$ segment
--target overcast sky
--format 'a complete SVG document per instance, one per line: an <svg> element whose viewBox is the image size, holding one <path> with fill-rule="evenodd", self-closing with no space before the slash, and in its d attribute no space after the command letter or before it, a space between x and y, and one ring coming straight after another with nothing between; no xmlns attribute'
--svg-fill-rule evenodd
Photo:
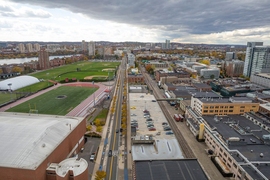
<svg viewBox="0 0 270 180"><path fill-rule="evenodd" d="M261 41L270 46L270 0L94 0L0 0L0 41L79 41L83 40L90 41L112 41L116 42L125 41L152 42L163 42L169 38L171 42L190 43L238 44L245 44L249 41Z"/></svg>

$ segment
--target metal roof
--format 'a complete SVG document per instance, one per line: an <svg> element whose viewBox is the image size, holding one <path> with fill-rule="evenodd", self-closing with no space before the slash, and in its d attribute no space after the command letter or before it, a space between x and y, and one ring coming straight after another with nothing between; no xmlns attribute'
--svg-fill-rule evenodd
<svg viewBox="0 0 270 180"><path fill-rule="evenodd" d="M0 112L0 144L1 142L0 151L0 167L7 167L29 169L36 169L56 148L76 127L83 119L78 117L55 116L47 115L32 115L20 113L12 113Z"/></svg>

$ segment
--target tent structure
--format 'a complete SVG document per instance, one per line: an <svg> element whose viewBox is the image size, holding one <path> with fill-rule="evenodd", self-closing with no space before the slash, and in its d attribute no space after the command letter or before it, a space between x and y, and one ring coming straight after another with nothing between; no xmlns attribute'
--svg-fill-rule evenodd
<svg viewBox="0 0 270 180"><path fill-rule="evenodd" d="M40 81L36 78L32 76L22 75L24 76L20 76L8 79L1 81L0 82L0 90L12 90L12 91L22 88L26 86L28 86L39 82Z"/></svg>

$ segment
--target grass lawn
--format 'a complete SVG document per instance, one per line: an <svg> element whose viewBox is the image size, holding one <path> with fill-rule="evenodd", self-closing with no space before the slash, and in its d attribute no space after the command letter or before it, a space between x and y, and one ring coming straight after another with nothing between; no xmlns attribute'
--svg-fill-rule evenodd
<svg viewBox="0 0 270 180"><path fill-rule="evenodd" d="M95 62L85 61L81 61L73 64L61 66L59 67L43 71L30 74L30 75L35 77L39 79L45 79L45 80L49 79L58 81L63 80L66 78L72 78L83 79L84 77L96 75L108 76L108 74L108 72L104 71L101 70L111 68L115 69L118 65L119 67L120 62ZM114 76L114 72L109 72L109 76L112 77ZM79 71L76 71L78 67Z"/></svg>
<svg viewBox="0 0 270 180"><path fill-rule="evenodd" d="M102 111L97 115L95 119L98 119L105 120L105 118L106 118L108 113L108 109L102 109Z"/></svg>
<svg viewBox="0 0 270 180"><path fill-rule="evenodd" d="M4 91L5 92L0 92L0 105L5 104L15 99L16 99L16 94Z"/></svg>
<svg viewBox="0 0 270 180"><path fill-rule="evenodd" d="M21 88L15 91L17 92L21 92L34 93L47 87L52 85L54 84L48 81L42 81L28 86L26 87Z"/></svg>
<svg viewBox="0 0 270 180"><path fill-rule="evenodd" d="M36 109L37 109L39 114L65 115L78 105L85 99L95 91L98 89L96 88L78 87L62 86L52 91L51 91L32 99L19 105L9 109L7 112L16 112L29 113L30 105L33 110L36 105ZM61 99L57 99L58 96L66 96L66 98Z"/></svg>

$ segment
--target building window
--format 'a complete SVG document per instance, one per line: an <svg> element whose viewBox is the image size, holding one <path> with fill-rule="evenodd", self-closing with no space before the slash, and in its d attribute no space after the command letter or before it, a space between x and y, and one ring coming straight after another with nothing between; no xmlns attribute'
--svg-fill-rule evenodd
<svg viewBox="0 0 270 180"><path fill-rule="evenodd" d="M215 112L218 112L218 110L215 110Z"/></svg>
<svg viewBox="0 0 270 180"><path fill-rule="evenodd" d="M204 113L208 113L208 110L204 110Z"/></svg>
<svg viewBox="0 0 270 180"><path fill-rule="evenodd" d="M210 110L210 113L213 113L213 110Z"/></svg>
<svg viewBox="0 0 270 180"><path fill-rule="evenodd" d="M234 108L234 106L230 106L230 108Z"/></svg>
<svg viewBox="0 0 270 180"><path fill-rule="evenodd" d="M206 109L208 109L208 106L203 107Z"/></svg>
<svg viewBox="0 0 270 180"><path fill-rule="evenodd" d="M220 110L220 112L223 112L223 110Z"/></svg>
<svg viewBox="0 0 270 180"><path fill-rule="evenodd" d="M234 162L233 164L234 168L237 168L237 166Z"/></svg>
<svg viewBox="0 0 270 180"><path fill-rule="evenodd" d="M214 106L210 106L210 109L214 109Z"/></svg>
<svg viewBox="0 0 270 180"><path fill-rule="evenodd" d="M220 148L220 151L223 152L223 150L224 149Z"/></svg>
<svg viewBox="0 0 270 180"><path fill-rule="evenodd" d="M228 106L225 106L225 108L228 108Z"/></svg>
<svg viewBox="0 0 270 180"><path fill-rule="evenodd" d="M228 110L224 110L224 112L228 112Z"/></svg>
<svg viewBox="0 0 270 180"><path fill-rule="evenodd" d="M229 112L233 112L233 110L229 110Z"/></svg>
<svg viewBox="0 0 270 180"><path fill-rule="evenodd" d="M220 106L220 108L223 108L223 106Z"/></svg>
<svg viewBox="0 0 270 180"><path fill-rule="evenodd" d="M219 108L219 106L215 106L215 108Z"/></svg>
<svg viewBox="0 0 270 180"><path fill-rule="evenodd" d="M240 108L245 108L245 106L241 106Z"/></svg>
<svg viewBox="0 0 270 180"><path fill-rule="evenodd" d="M228 158L229 162L232 162L231 158Z"/></svg>

